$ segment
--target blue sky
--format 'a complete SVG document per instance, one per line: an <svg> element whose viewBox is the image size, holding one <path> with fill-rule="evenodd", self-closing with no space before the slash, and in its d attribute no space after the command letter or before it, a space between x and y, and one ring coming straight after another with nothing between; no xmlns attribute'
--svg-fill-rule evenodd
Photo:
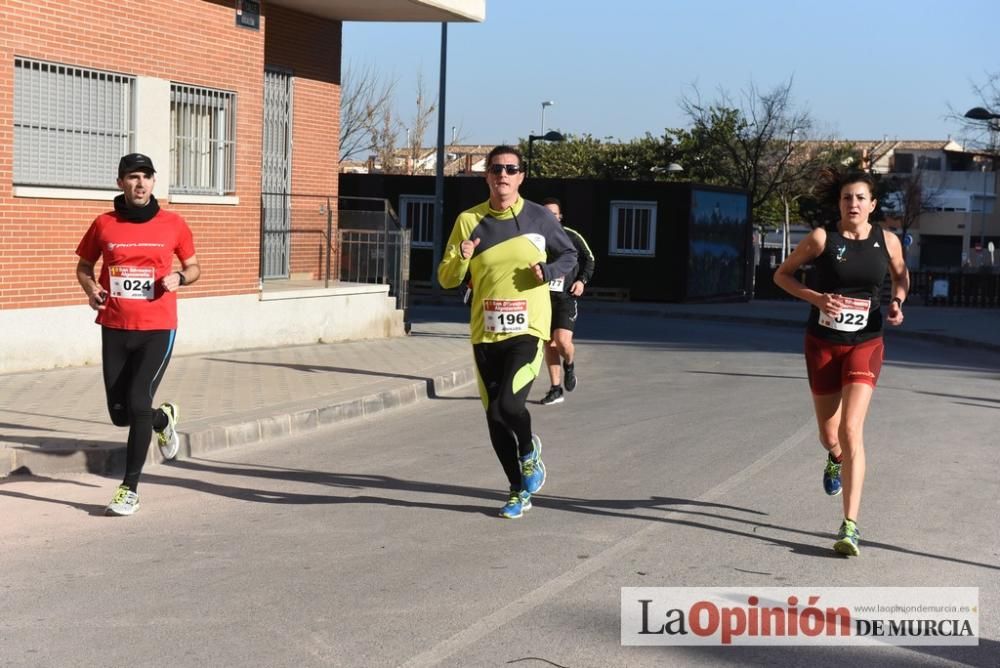
<svg viewBox="0 0 1000 668"><path fill-rule="evenodd" d="M721 87L736 96L751 83L764 92L792 76L794 102L811 113L823 134L843 138L962 139L960 125L948 119L949 105L960 113L979 104L971 85L984 83L989 72L1000 72L1000 3L996 0L881 0L877 1L623 0L487 0L486 21L480 24L449 23L446 126L457 126L462 142L489 144L512 142L540 129L542 100L556 101L545 113L547 129L626 140L665 128L688 126L677 102L696 85L704 99L715 99ZM422 73L426 91L436 96L439 70L440 24L345 23L343 62L374 66L385 76L397 79L397 111L404 120L413 116L417 75ZM434 143L436 117L425 141Z"/></svg>

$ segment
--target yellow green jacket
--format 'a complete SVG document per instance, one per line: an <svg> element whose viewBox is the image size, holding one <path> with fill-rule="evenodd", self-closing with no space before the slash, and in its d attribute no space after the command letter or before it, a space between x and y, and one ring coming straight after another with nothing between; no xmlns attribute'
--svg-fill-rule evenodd
<svg viewBox="0 0 1000 668"><path fill-rule="evenodd" d="M551 309L548 281L572 273L577 261L576 248L553 214L539 204L519 198L512 206L503 211L492 210L488 200L461 213L456 220L438 268L438 280L443 288L453 288L460 285L467 273L471 273L473 290L470 320L471 343L491 343L526 333L544 340L550 339ZM481 240L470 259L462 259L460 246L463 240ZM535 264L541 265L545 281L539 282L532 269Z"/></svg>

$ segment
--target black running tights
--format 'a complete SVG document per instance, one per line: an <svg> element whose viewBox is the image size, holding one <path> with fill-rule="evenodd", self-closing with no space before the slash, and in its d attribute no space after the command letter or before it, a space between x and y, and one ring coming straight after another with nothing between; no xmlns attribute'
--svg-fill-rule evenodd
<svg viewBox="0 0 1000 668"><path fill-rule="evenodd" d="M526 406L526 400L543 359L541 342L536 336L522 335L494 343L484 343L474 344L473 349L478 375L480 394L485 409L488 428L493 447L509 481L511 489L519 490L521 486L521 475L519 458L533 452L531 418Z"/></svg>
<svg viewBox="0 0 1000 668"><path fill-rule="evenodd" d="M153 397L169 363L175 336L175 330L124 330L102 327L102 361L108 411L112 422L117 426L129 426L126 456L126 468L123 483L135 492L147 456L153 429Z"/></svg>

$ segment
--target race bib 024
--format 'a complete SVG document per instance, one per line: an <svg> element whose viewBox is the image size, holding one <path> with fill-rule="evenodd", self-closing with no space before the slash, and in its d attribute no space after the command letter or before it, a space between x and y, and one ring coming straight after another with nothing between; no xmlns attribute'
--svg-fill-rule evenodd
<svg viewBox="0 0 1000 668"><path fill-rule="evenodd" d="M155 293L155 269L151 267L109 266L110 290L111 297L122 299L138 299L150 301L154 299Z"/></svg>

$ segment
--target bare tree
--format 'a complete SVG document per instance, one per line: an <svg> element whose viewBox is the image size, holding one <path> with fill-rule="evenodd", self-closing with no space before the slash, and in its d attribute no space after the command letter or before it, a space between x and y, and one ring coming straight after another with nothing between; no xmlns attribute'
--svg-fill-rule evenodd
<svg viewBox="0 0 1000 668"><path fill-rule="evenodd" d="M850 143L834 140L828 137L823 139L798 141L790 144L791 153L786 163L784 176L775 189L775 193L783 208L783 218L781 226L783 243L782 260L791 252L791 233L790 229L792 210L801 198L812 196L815 188L817 175L825 167L841 168L857 161L855 147Z"/></svg>
<svg viewBox="0 0 1000 668"><path fill-rule="evenodd" d="M995 156L1000 156L1000 119L976 119L965 116L968 109L964 104L961 111L949 104L947 117L960 125L963 143L983 152ZM988 112L1000 113L1000 72L988 73L985 83L981 84L972 83L971 86L974 97L978 99L978 106L984 107Z"/></svg>
<svg viewBox="0 0 1000 668"><path fill-rule="evenodd" d="M927 187L925 177L922 169L918 168L910 174L890 177L885 183L885 192L881 206L886 217L898 221L903 237L917 223L923 212L935 206L939 193L939 189ZM904 245L904 257L907 250Z"/></svg>
<svg viewBox="0 0 1000 668"><path fill-rule="evenodd" d="M344 161L356 155L372 153L376 148L372 140L373 136L378 134L377 129L384 120L385 111L391 107L392 96L396 83L395 79L383 79L373 65L357 66L349 63L344 71L341 88L340 119L340 160Z"/></svg>
<svg viewBox="0 0 1000 668"><path fill-rule="evenodd" d="M416 92L416 110L408 131L408 140L407 171L411 174L417 173L423 170L417 168L417 163L421 156L425 135L437 107L436 100L428 101L424 89L423 73L418 73Z"/></svg>
<svg viewBox="0 0 1000 668"><path fill-rule="evenodd" d="M390 108L386 107L382 110L379 120L370 130L370 144L375 156L376 163L380 165L382 173L404 173L406 168L398 163L397 148L401 126L394 116Z"/></svg>
<svg viewBox="0 0 1000 668"><path fill-rule="evenodd" d="M789 165L794 137L805 139L814 125L809 113L795 108L791 100L792 79L762 94L752 82L736 101L723 89L718 98L710 103L703 103L696 87L693 97L683 97L679 105L692 122L691 136L703 154L715 159L714 171L729 185L745 189L750 193L753 209L758 210L789 178Z"/></svg>

